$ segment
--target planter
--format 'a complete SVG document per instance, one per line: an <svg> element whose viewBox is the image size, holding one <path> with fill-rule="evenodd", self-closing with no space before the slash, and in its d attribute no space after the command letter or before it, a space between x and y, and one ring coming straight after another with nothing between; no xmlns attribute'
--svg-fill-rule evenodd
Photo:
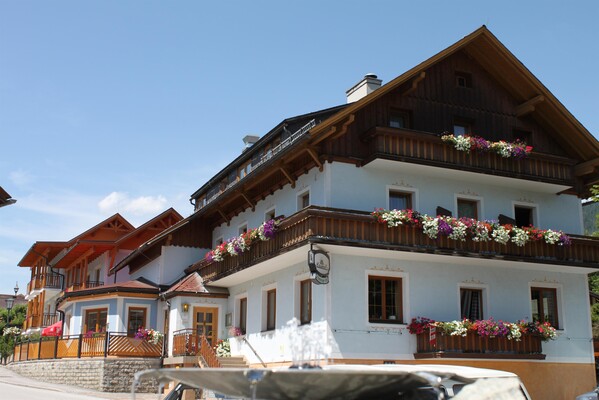
<svg viewBox="0 0 599 400"><path fill-rule="evenodd" d="M505 337L483 337L469 332L465 337L459 336L446 335L438 332L436 336L436 343L432 345L429 339L429 332L427 332L417 335L417 351L414 355L415 359L430 358L495 358L518 359L545 359L545 355L542 352L542 342L540 337L535 335L522 335L521 341L509 340Z"/></svg>

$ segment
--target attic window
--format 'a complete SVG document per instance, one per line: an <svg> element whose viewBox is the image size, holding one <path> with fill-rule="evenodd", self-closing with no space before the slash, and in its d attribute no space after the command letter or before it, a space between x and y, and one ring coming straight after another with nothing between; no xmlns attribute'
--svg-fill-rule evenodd
<svg viewBox="0 0 599 400"><path fill-rule="evenodd" d="M471 125L470 123L463 120L456 120L453 125L453 134L457 136L460 135L466 135L471 133Z"/></svg>
<svg viewBox="0 0 599 400"><path fill-rule="evenodd" d="M528 145L532 145L532 132L523 130L515 129L513 131L513 139L514 141L519 140L526 143Z"/></svg>
<svg viewBox="0 0 599 400"><path fill-rule="evenodd" d="M456 86L458 87L467 88L471 88L472 86L472 78L471 74L463 72L456 72L455 75Z"/></svg>
<svg viewBox="0 0 599 400"><path fill-rule="evenodd" d="M410 123L409 112L402 110L391 110L389 116L389 127L394 128L410 128Z"/></svg>

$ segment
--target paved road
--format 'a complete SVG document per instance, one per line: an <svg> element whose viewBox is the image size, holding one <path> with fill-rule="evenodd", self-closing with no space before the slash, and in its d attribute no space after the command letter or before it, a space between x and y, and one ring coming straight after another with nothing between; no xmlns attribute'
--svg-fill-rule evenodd
<svg viewBox="0 0 599 400"><path fill-rule="evenodd" d="M132 395L127 393L105 393L73 386L42 382L20 376L8 369L4 366L0 366L0 398L4 400L99 400L107 399L118 400L128 400L133 399ZM135 394L135 400L160 400L163 396L155 394Z"/></svg>

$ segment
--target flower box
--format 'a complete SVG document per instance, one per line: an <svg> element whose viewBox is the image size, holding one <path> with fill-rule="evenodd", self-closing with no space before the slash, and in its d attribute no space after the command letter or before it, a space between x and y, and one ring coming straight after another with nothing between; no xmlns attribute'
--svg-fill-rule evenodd
<svg viewBox="0 0 599 400"><path fill-rule="evenodd" d="M417 334L417 351L414 355L415 359L432 358L495 358L518 359L545 359L545 355L542 352L542 341L540 336L529 334L523 334L520 340L510 340L505 337L498 337L480 336L469 331L466 336L454 335L449 335L437 332L436 337L436 343L431 343L428 329L425 332Z"/></svg>

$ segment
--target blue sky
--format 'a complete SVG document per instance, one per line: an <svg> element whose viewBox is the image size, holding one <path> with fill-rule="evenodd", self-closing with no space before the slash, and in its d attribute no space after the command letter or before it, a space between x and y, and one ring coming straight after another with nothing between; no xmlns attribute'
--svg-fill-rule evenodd
<svg viewBox="0 0 599 400"><path fill-rule="evenodd" d="M599 78L597 71L599 52L599 2L594 0L570 2L556 1L297 1L54 1L0 1L0 185L19 201L0 211L0 293L11 293L16 280L23 289L29 280L28 270L15 266L35 240L68 240L118 211L136 227L171 205L186 217L192 210L188 196L241 152L246 134L263 135L284 118L345 103L345 91L368 72L376 73L385 83L485 24L593 134L599 134Z"/></svg>

